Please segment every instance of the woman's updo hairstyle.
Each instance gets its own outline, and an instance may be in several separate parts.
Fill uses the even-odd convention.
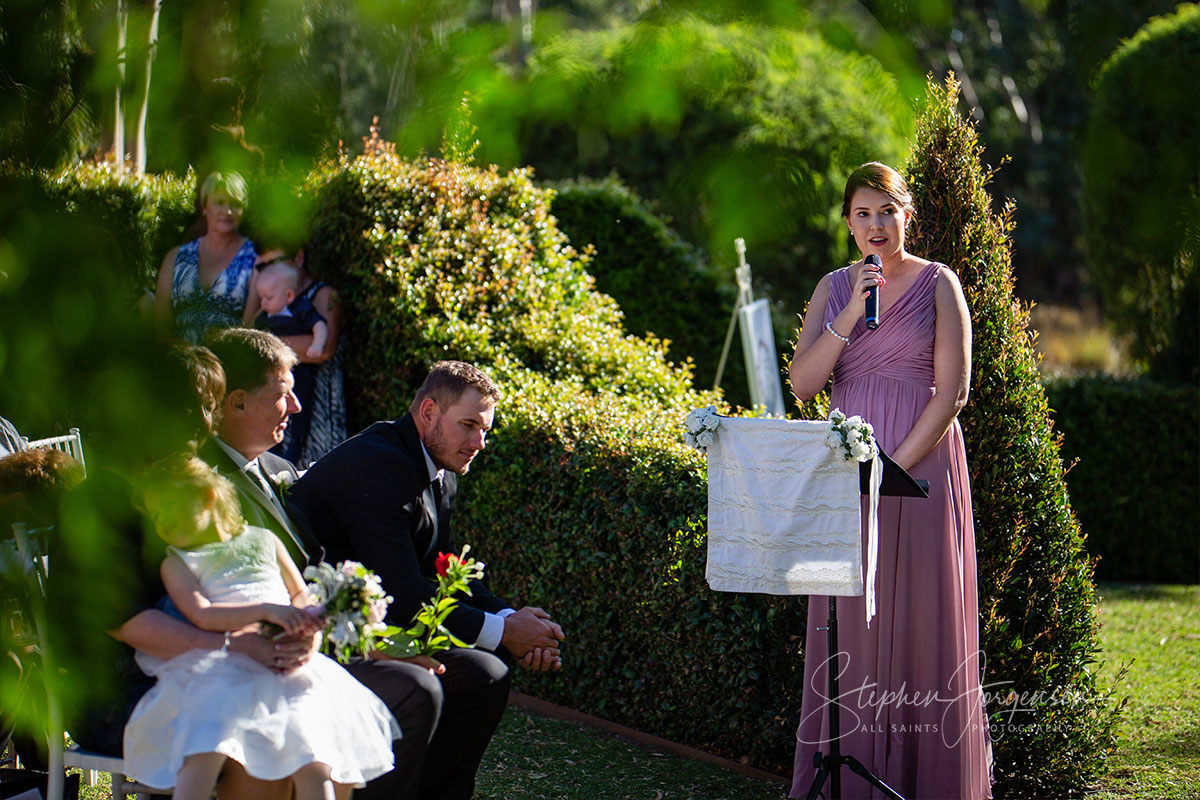
[[[842,217],[849,217],[851,210],[851,203],[854,195],[860,188],[868,188],[876,190],[890,197],[905,213],[907,218],[911,218],[914,211],[913,198],[905,180],[897,171],[886,165],[879,162],[868,162],[856,168],[848,178],[845,190],[842,211]]]

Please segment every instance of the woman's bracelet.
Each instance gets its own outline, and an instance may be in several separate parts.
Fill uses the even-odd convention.
[[[850,343],[850,338],[842,335],[837,332],[833,327],[831,322],[827,322],[825,325],[825,329],[834,336],[839,339],[845,343]]]
[[[219,651],[223,653],[227,653],[231,644],[231,631],[227,629],[224,633],[224,640],[222,645]]]

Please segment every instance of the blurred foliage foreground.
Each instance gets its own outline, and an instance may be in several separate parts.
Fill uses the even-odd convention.
[[[790,769],[801,700],[805,599],[713,593],[704,584],[706,484],[703,458],[682,446],[678,425],[688,410],[717,399],[693,389],[689,367],[671,365],[658,339],[625,334],[618,305],[594,288],[585,257],[573,249],[549,212],[549,195],[522,170],[505,173],[437,159],[402,160],[387,143],[371,140],[364,156],[327,163],[310,175],[304,193],[317,205],[309,257],[341,291],[349,308],[347,396],[354,399],[352,426],[401,414],[432,360],[453,356],[487,367],[505,391],[488,451],[463,486],[457,529],[485,556],[494,587],[514,601],[547,607],[568,631],[565,670],[553,675],[518,675],[519,689],[656,734],[779,771]],[[959,271],[971,305],[976,337],[973,401],[964,414],[978,522],[981,621],[999,792],[1009,796],[1072,792],[1092,783],[1112,745],[1113,710],[1097,683],[1095,601],[1089,562],[1070,508],[1021,307],[1012,303],[1007,219],[991,215],[974,130],[956,111],[957,85],[930,89],[909,171],[921,205],[916,244]],[[105,282],[104,269],[132,270],[124,255],[97,248],[109,235],[94,225],[85,236],[39,236],[53,217],[9,205],[4,216],[4,303],[22,311],[7,318],[0,344],[3,407],[47,426],[83,412],[120,442],[118,420],[149,419],[136,373],[138,332],[125,294]],[[79,314],[79,296],[91,297],[92,313]],[[115,362],[131,374],[96,371]]]

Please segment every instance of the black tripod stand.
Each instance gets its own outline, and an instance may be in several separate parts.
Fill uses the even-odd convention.
[[[828,599],[830,615],[826,629],[830,657],[829,678],[829,722],[830,752],[824,755],[818,751],[814,757],[814,766],[817,771],[807,796],[807,800],[817,800],[827,777],[830,781],[830,800],[841,800],[841,778],[840,769],[844,765],[867,781],[893,800],[906,799],[876,776],[853,756],[840,754],[840,713],[838,683],[838,671],[835,667],[838,651],[837,624],[837,598],[831,595]]]
[[[814,757],[815,777],[807,796],[808,800],[817,800],[827,777],[830,783],[830,800],[841,800],[841,767],[845,766],[871,784],[891,800],[906,800],[903,796],[885,783],[854,757],[840,753],[840,715],[838,677],[835,660],[839,652],[837,630],[837,598],[830,595],[827,632],[828,652],[831,659],[828,682],[830,750],[828,754],[816,753]],[[884,470],[880,490],[880,496],[928,497],[928,482],[916,480],[880,450],[880,456]],[[869,493],[870,463],[862,463],[860,467],[860,486],[863,494]]]

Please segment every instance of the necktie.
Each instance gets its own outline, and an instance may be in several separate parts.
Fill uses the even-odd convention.
[[[310,563],[319,563],[323,558],[323,547],[301,526],[296,526],[263,471],[259,462],[255,461],[247,464],[245,472],[266,495],[273,508],[277,511],[283,534],[283,541],[293,559],[301,568]]]
[[[265,475],[261,470],[261,466],[256,460],[247,465],[246,472],[255,479],[255,481],[266,495],[274,508],[286,519],[284,510],[279,500]]]

